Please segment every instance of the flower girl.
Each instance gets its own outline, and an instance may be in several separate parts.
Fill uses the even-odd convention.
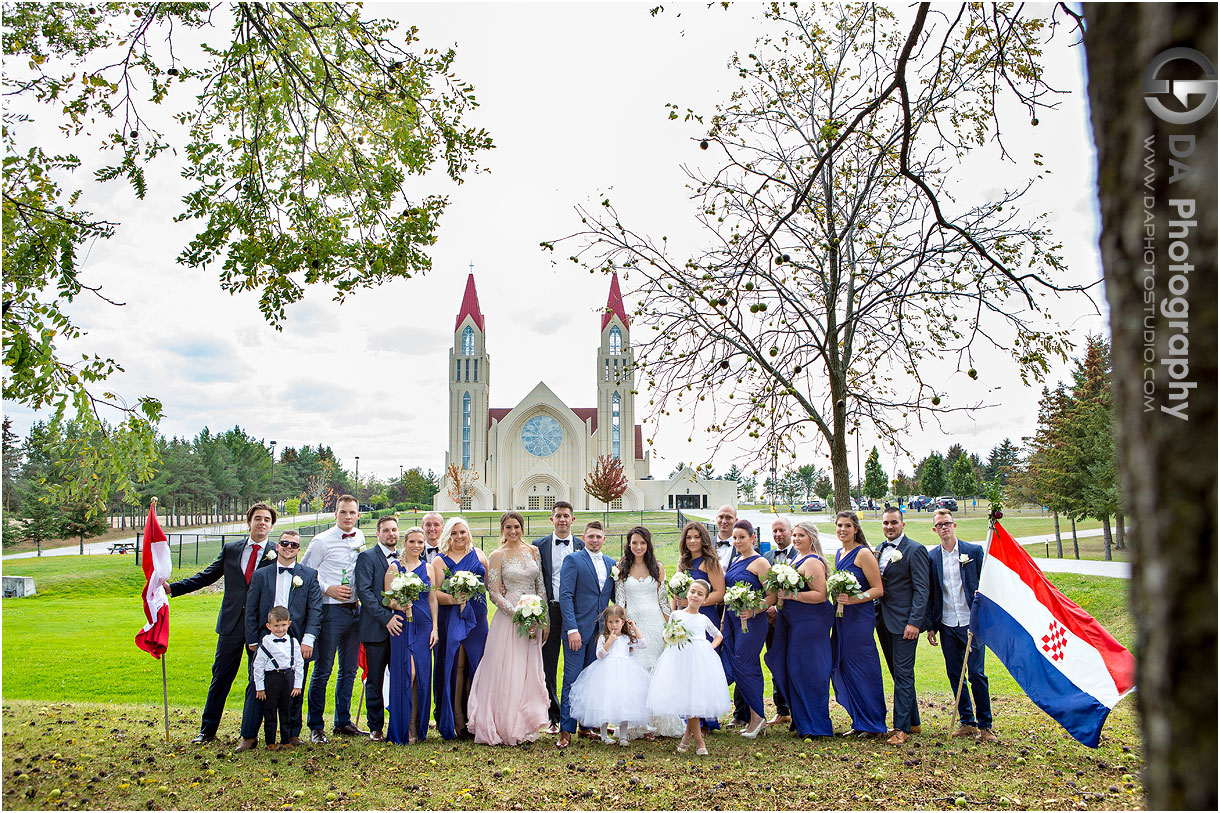
[[[676,750],[686,752],[693,736],[697,755],[708,755],[700,727],[700,718],[715,718],[730,709],[732,705],[720,659],[714,650],[724,639],[711,620],[700,612],[700,608],[711,593],[710,583],[700,579],[692,582],[687,593],[687,607],[674,612],[663,633],[667,646],[655,665],[647,701],[648,711],[654,715],[676,715],[688,718],[684,736]]]
[[[604,613],[604,627],[596,649],[597,661],[584,669],[572,687],[571,713],[583,726],[600,726],[602,742],[610,745],[615,741],[609,734],[609,723],[616,723],[620,746],[628,747],[628,725],[646,726],[650,718],[645,702],[650,680],[649,672],[633,657],[634,651],[646,646],[634,623],[628,619],[624,608],[611,604]]]

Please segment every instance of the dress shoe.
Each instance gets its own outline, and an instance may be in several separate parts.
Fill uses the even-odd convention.
[[[208,733],[200,732],[190,741],[194,744],[206,744],[215,741],[216,737],[214,733]]]
[[[544,731],[550,735],[555,735],[561,732],[560,725],[556,722],[551,722]]]
[[[987,729],[979,729],[978,738],[980,742],[989,743],[998,742],[998,738],[991,729]]]
[[[600,739],[600,733],[591,729],[583,728],[579,730],[579,736],[587,739],[594,740]]]
[[[242,753],[248,751],[255,750],[257,747],[257,739],[253,738],[243,738],[236,748],[234,749],[234,753]]]
[[[316,730],[311,730],[310,735],[310,742],[318,744],[325,744],[330,742],[321,729]]]
[[[384,741],[383,733],[379,730],[375,730],[370,733],[369,736],[370,741],[376,742],[380,742]]]
[[[303,747],[305,744],[299,736],[292,736],[289,741],[288,744],[294,747]]]
[[[786,725],[791,723],[792,719],[790,715],[777,714],[772,719],[767,722],[767,726],[776,725]]]
[[[754,739],[767,733],[767,727],[765,719],[760,719],[758,724],[753,729],[745,728],[739,733],[741,737],[749,739]]]
[[[559,748],[568,748],[570,744],[571,733],[564,731],[560,731],[556,745]]]
[[[971,737],[977,736],[979,733],[978,727],[967,725],[963,725],[950,735],[954,738]]]
[[[921,725],[916,724],[909,727],[909,734],[921,734]]]
[[[280,750],[281,746],[276,743],[268,743],[266,746],[266,750],[270,752],[276,751]]]
[[[906,743],[908,737],[907,733],[897,729],[887,740],[887,744],[894,745],[901,745]]]
[[[355,725],[351,723],[333,729],[333,734],[347,736],[368,736],[369,732],[361,730]]]

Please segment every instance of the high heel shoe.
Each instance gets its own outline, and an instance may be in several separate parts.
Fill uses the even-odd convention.
[[[684,740],[678,744],[677,749],[678,753],[684,753],[688,751],[690,746],[688,741]]]
[[[754,729],[746,729],[741,732],[741,736],[748,739],[753,739],[766,734],[767,729],[765,719],[764,717]]]

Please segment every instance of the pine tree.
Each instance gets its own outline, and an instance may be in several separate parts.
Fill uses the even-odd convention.
[[[865,466],[864,494],[872,500],[882,500],[888,491],[888,481],[879,461],[879,449],[874,445],[867,459]]]

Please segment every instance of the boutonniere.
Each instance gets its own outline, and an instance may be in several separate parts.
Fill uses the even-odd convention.
[[[966,565],[972,561],[967,554],[960,554],[959,557],[959,563],[962,565]]]
[[[618,566],[612,566],[610,570],[611,577],[616,580],[619,578],[619,574],[620,572]]]
[[[292,585],[295,587],[299,587],[303,586],[303,581],[300,576],[294,575],[292,579]]]
[[[275,546],[269,546],[266,554],[264,558],[267,559],[273,559],[277,557],[277,554]]]
[[[891,563],[899,561],[903,558],[901,551],[895,548],[891,557],[889,561]]]

